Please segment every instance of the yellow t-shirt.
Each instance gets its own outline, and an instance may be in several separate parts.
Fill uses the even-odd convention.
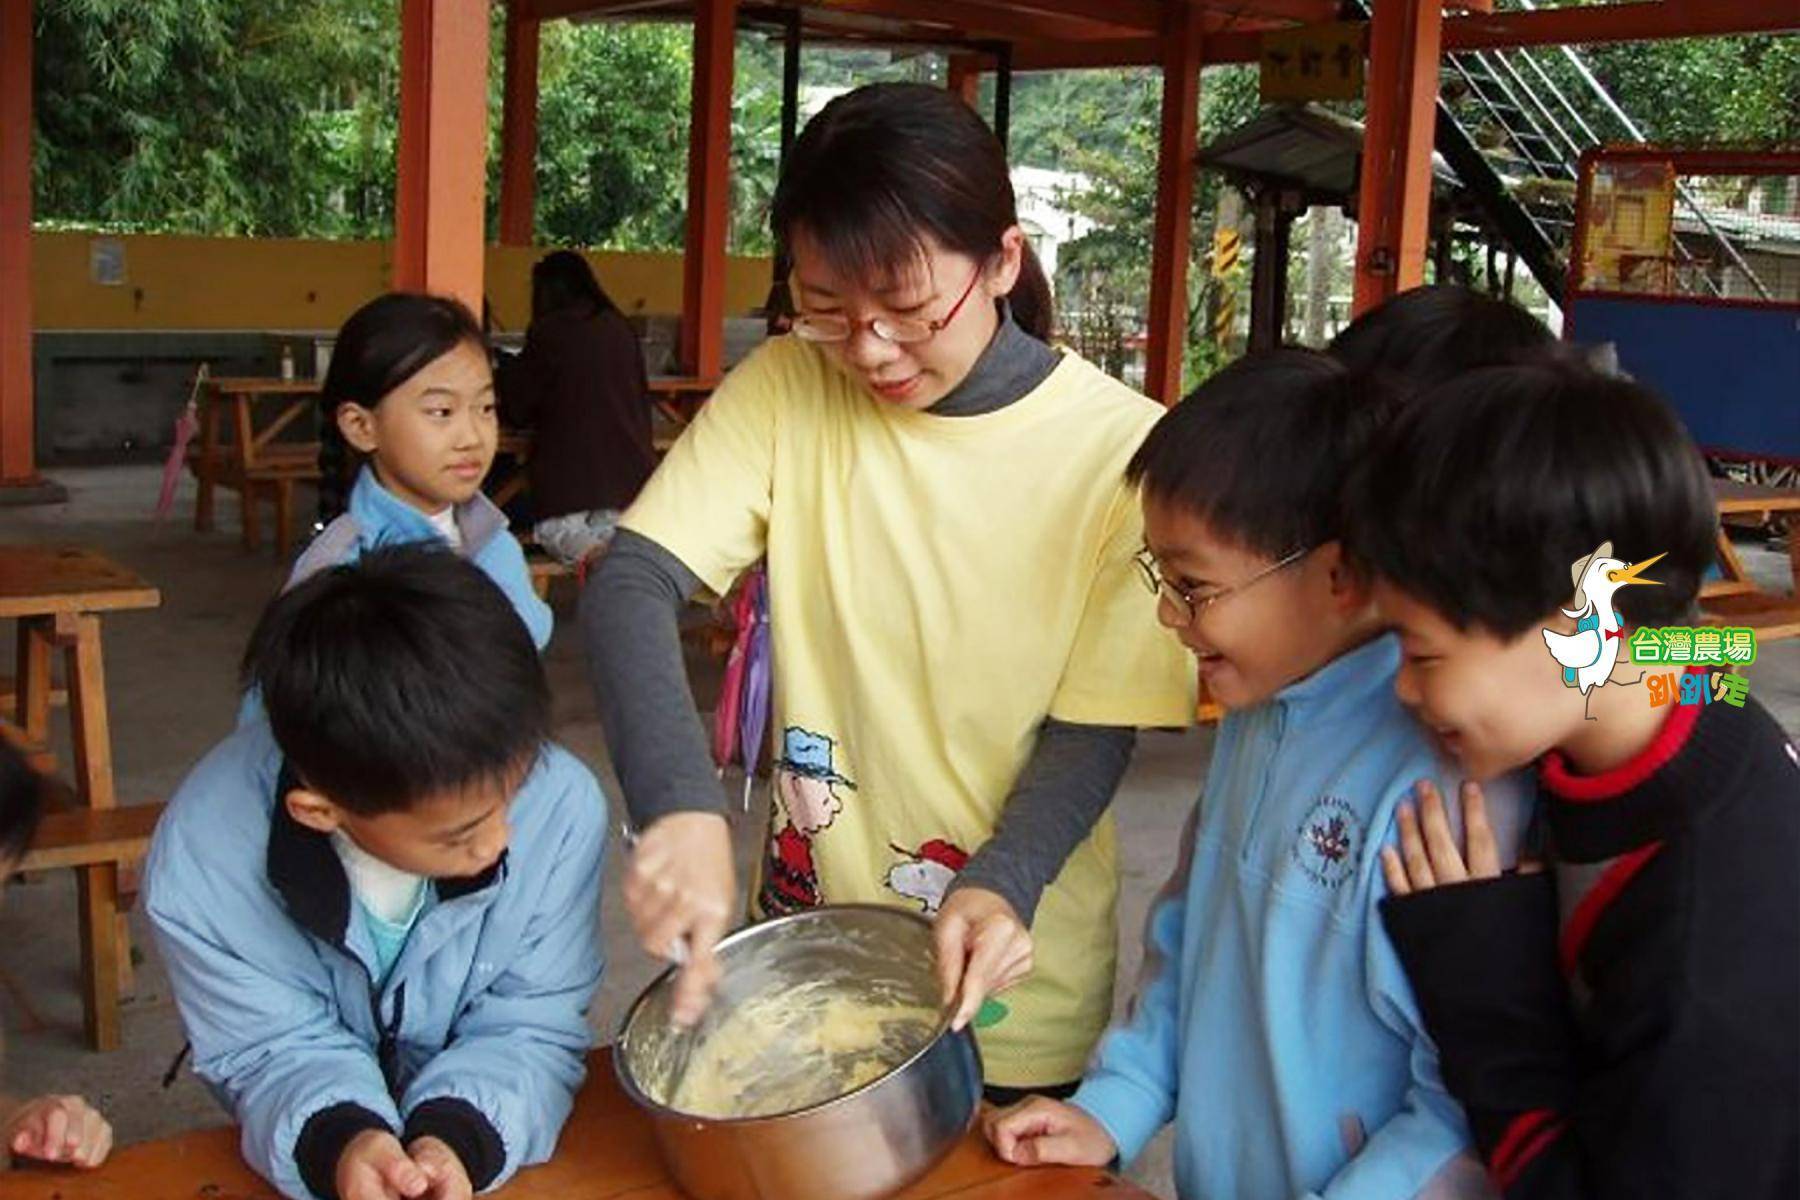
[[[884,902],[934,913],[950,878],[993,832],[1045,716],[1087,725],[1180,726],[1193,719],[1195,673],[1178,643],[1155,622],[1155,604],[1133,561],[1143,542],[1139,504],[1122,471],[1162,409],[1071,353],[1027,396],[988,415],[941,417],[880,405],[815,346],[787,336],[768,341],[725,379],[622,521],[667,548],[717,593],[766,554],[771,612],[776,806],[752,910],[761,916],[824,902]],[[1034,920],[1035,968],[1031,978],[998,997],[979,1036],[990,1082],[1014,1087],[1074,1080],[1110,1015],[1116,948],[1117,842],[1109,816],[1075,852],[1043,898]]]

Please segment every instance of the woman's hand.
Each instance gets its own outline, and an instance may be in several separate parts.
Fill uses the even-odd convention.
[[[934,933],[939,981],[945,1002],[956,1004],[951,1027],[959,1031],[974,1018],[986,997],[1013,985],[1030,974],[1033,963],[1033,942],[1030,934],[1009,902],[993,891],[973,886],[951,890],[938,911]]]
[[[102,1115],[78,1095],[51,1095],[30,1100],[10,1116],[5,1127],[5,1145],[13,1156],[86,1168],[97,1167],[106,1158],[112,1146],[113,1136],[111,1126]]]
[[[1486,815],[1484,795],[1478,783],[1464,782],[1461,789],[1465,850],[1459,850],[1449,824],[1446,807],[1434,783],[1422,779],[1413,788],[1419,802],[1416,814],[1412,805],[1403,802],[1398,806],[1399,848],[1383,847],[1381,852],[1382,868],[1391,894],[1399,896],[1459,882],[1497,877],[1501,873],[1496,840]]]
[[[1023,1166],[1050,1165],[1105,1166],[1118,1156],[1118,1149],[1109,1133],[1088,1113],[1066,1102],[1038,1096],[1003,1110],[991,1110],[983,1116],[983,1131],[998,1157],[1011,1164]]]
[[[637,838],[628,860],[622,892],[639,940],[650,955],[683,963],[673,994],[669,1018],[679,1026],[691,1026],[704,1013],[721,973],[713,949],[729,927],[732,909],[739,902],[730,833],[726,818],[714,813],[690,812],[669,814],[651,823]]]

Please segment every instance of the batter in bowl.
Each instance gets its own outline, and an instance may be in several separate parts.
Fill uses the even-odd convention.
[[[912,1000],[847,990],[841,982],[819,981],[760,991],[691,1036],[699,1038],[673,1096],[664,1096],[661,1102],[678,1111],[709,1118],[739,1118],[778,1115],[816,1105],[848,1093],[899,1066],[930,1042],[940,1022],[941,1012]]]

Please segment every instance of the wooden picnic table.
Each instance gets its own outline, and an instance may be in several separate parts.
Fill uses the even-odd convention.
[[[1722,521],[1717,540],[1720,578],[1705,581],[1699,591],[1703,617],[1709,625],[1755,628],[1759,643],[1800,636],[1800,489],[1768,487],[1715,478],[1713,485],[1720,518],[1754,513],[1765,519],[1776,513],[1789,513],[1787,539],[1794,590],[1786,595],[1766,590],[1749,577]]]
[[[591,1056],[588,1077],[550,1163],[526,1170],[493,1195],[505,1200],[677,1200],[681,1197],[658,1156],[647,1117],[624,1096],[614,1077],[609,1048]],[[277,1200],[278,1194],[248,1168],[239,1156],[237,1129],[228,1126],[120,1148],[102,1168],[91,1172],[29,1166],[0,1176],[0,1200],[43,1200],[51,1183],[56,1200]],[[971,1131],[944,1161],[897,1200],[1076,1200],[1102,1196],[1107,1200],[1152,1200],[1150,1194],[1105,1171],[1091,1168],[1013,1168],[995,1158],[978,1132]]]
[[[690,423],[699,408],[720,382],[717,377],[680,376],[652,376],[647,382],[653,406],[680,429]]]
[[[131,571],[90,550],[66,546],[0,545],[0,616],[17,622],[17,651],[10,739],[26,746],[40,762],[48,762],[49,711],[52,695],[50,672],[53,650],[63,649],[77,798],[88,809],[109,810],[116,806],[101,638],[102,613],[155,608],[162,602],[158,589]],[[84,1011],[87,1039],[95,1050],[111,1050],[120,1042],[118,999],[129,976],[129,945],[124,926],[119,860],[77,866]]]
[[[292,497],[295,482],[318,480],[317,442],[278,443],[279,435],[314,408],[322,384],[319,380],[226,376],[207,379],[200,391],[200,444],[190,451],[189,461],[198,482],[194,528],[203,532],[213,528],[215,487],[239,490],[242,503],[242,536],[246,550],[255,550],[261,545],[257,502],[266,496],[273,501],[275,517],[275,546],[278,557],[287,558],[292,545]],[[223,424],[230,437],[221,438]]]

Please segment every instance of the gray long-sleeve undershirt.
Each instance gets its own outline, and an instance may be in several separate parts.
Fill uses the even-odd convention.
[[[610,750],[633,822],[641,827],[673,811],[727,812],[728,801],[711,765],[709,740],[688,685],[678,631],[679,610],[702,584],[680,559],[653,540],[623,528],[581,596],[579,615],[587,648],[589,673]],[[1008,797],[994,835],[975,852],[952,887],[978,886],[1001,894],[1029,926],[1042,893],[1109,806],[1135,746],[1135,730],[1123,727],[1071,724],[1046,717],[1032,753]],[[965,381],[930,410],[935,416],[958,417],[996,411],[1031,391],[1057,366],[1056,352],[1018,328],[1008,315]]]

